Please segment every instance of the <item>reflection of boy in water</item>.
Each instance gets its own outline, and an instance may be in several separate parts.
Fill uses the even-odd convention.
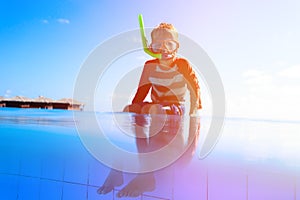
[[[146,162],[141,162],[142,166],[152,165],[152,162],[160,162],[159,159],[174,158],[175,162],[174,162],[163,170],[169,170],[178,169],[182,171],[184,166],[188,165],[195,153],[197,147],[200,130],[200,117],[190,117],[189,122],[189,130],[187,139],[184,139],[184,132],[183,130],[186,122],[181,116],[169,115],[167,116],[163,127],[161,127],[161,123],[162,115],[152,115],[151,120],[150,132],[150,136],[146,138],[144,129],[148,122],[144,119],[145,115],[134,115],[136,125],[135,130],[137,135],[136,140],[137,149],[140,154],[158,151],[162,148],[166,148],[168,150],[158,156],[157,160],[150,160]],[[152,192],[156,187],[156,183],[154,173],[153,171],[146,173],[140,173],[123,188],[117,193],[117,197],[136,197],[141,195],[145,192]],[[123,172],[112,169],[111,170],[103,185],[98,190],[98,194],[106,194],[112,191],[114,188],[123,184]],[[162,129],[155,134],[156,130],[151,135],[152,130],[157,128],[158,125]]]
[[[183,130],[183,123],[181,115],[184,115],[184,105],[186,90],[189,89],[190,93],[190,115],[196,114],[198,109],[201,109],[200,91],[197,78],[193,70],[186,59],[177,58],[176,54],[179,47],[178,38],[178,34],[175,29],[171,24],[162,23],[151,32],[152,42],[149,48],[155,53],[161,53],[163,58],[151,60],[146,62],[140,79],[139,87],[131,105],[125,106],[124,111],[140,114],[157,114],[178,115],[171,117],[166,117],[163,121],[160,115],[152,115],[149,130],[149,139],[143,129],[147,123],[143,115],[134,116],[136,124],[135,128],[137,149],[139,153],[146,153],[155,151],[167,146],[168,148],[168,155],[161,155],[162,158],[168,156],[179,157],[191,144],[195,144],[196,139],[199,133],[199,129],[200,125],[199,120],[191,120],[188,143],[184,145]],[[147,191],[151,191],[155,189],[155,181],[153,172],[139,174],[122,189],[117,193],[118,197],[136,197]],[[113,190],[115,187],[123,184],[123,177],[122,172],[112,169],[103,185],[98,189],[98,193],[105,194]],[[151,98],[152,102],[144,102],[145,99],[151,88]],[[140,163],[144,166],[152,163]],[[195,145],[191,145],[194,147],[190,154],[194,151]],[[179,162],[186,160],[181,158]]]

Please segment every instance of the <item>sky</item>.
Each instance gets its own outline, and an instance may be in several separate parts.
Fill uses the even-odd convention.
[[[264,119],[300,120],[300,66],[300,12],[300,2],[296,0],[219,0],[207,1],[197,0],[175,1],[166,0],[162,1],[155,0],[149,1],[126,1],[122,0],[110,1],[91,0],[87,1],[79,0],[52,0],[34,1],[0,0],[0,96],[6,97],[23,96],[34,98],[41,96],[57,99],[72,97],[76,79],[82,65],[92,51],[104,42],[118,34],[138,28],[137,15],[143,14],[145,26],[153,27],[162,22],[172,23],[180,33],[186,35],[202,47],[215,64],[224,85],[226,98],[226,117],[244,117]],[[131,63],[142,65],[149,57],[141,52],[137,55],[130,55],[119,60],[120,67],[124,67],[124,63]],[[206,86],[201,85],[204,104],[204,114],[207,110],[205,106],[209,104],[209,96]],[[106,111],[105,105],[97,105],[100,111]]]

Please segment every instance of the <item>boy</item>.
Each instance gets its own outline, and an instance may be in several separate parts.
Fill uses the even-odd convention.
[[[171,24],[161,23],[158,27],[153,30],[151,34],[152,40],[150,47],[153,52],[162,54],[161,59],[150,60],[146,62],[141,76],[139,86],[131,105],[125,106],[124,111],[129,112],[134,112],[140,114],[157,114],[180,115],[184,115],[184,99],[187,88],[189,89],[191,102],[190,115],[195,115],[198,109],[201,109],[200,91],[197,78],[193,70],[187,61],[181,58],[177,58],[176,54],[179,47],[178,39],[178,35],[175,29]],[[134,116],[136,123],[135,127],[136,141],[137,148],[139,153],[147,153],[157,151],[161,148],[168,148],[167,153],[160,155],[161,158],[168,157],[175,157],[184,153],[184,149],[189,147],[193,142],[189,141],[185,147],[183,136],[183,120],[175,118],[166,119],[166,123],[162,123],[161,118],[153,116],[149,130],[149,139],[143,128],[147,122],[144,116]],[[154,176],[154,172],[140,173],[123,188],[117,194],[118,197],[136,197],[145,192],[149,192],[155,189],[156,182]],[[123,172],[112,169],[111,170],[103,185],[96,191],[100,194],[105,194],[111,192],[115,187],[123,184]],[[189,139],[195,141],[199,132],[200,122],[193,118],[190,125]],[[144,102],[145,98],[151,88],[151,98],[152,102]],[[179,162],[185,162],[185,157],[190,156],[182,156]],[[193,155],[194,148],[190,150],[185,151]],[[149,163],[145,162],[140,165],[148,165]]]
[[[176,54],[179,47],[178,34],[173,25],[165,23],[161,23],[158,27],[154,28],[151,34],[152,42],[150,45],[150,50],[155,53],[161,53],[162,57],[159,59],[150,60],[146,62],[142,73],[137,91],[131,105],[125,106],[124,111],[129,112],[134,112],[140,114],[163,114],[184,115],[184,105],[186,89],[189,89],[190,93],[190,115],[195,115],[198,109],[202,108],[200,96],[200,90],[197,78],[192,68],[189,64],[188,61],[182,58],[177,58]],[[145,98],[151,88],[151,98],[152,102],[144,102]]]

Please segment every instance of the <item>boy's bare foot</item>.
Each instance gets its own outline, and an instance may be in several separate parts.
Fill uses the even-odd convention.
[[[155,188],[155,179],[153,173],[148,173],[146,174],[142,174],[138,175],[132,180],[121,190],[117,193],[117,195],[119,198],[124,197],[137,197],[141,195],[142,193],[147,192],[153,191]]]
[[[123,175],[121,171],[114,170],[112,169],[109,174],[104,183],[97,191],[97,193],[102,194],[106,194],[112,191],[114,188],[115,187],[119,186],[123,184]]]

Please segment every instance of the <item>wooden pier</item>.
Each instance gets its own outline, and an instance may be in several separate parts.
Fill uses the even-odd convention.
[[[75,100],[68,98],[64,98],[59,100],[55,100],[41,96],[37,98],[33,99],[21,96],[15,96],[17,97],[10,98],[6,98],[0,97],[0,107],[9,107],[24,108],[28,108],[49,109],[55,109],[74,110],[83,110],[84,104]]]

